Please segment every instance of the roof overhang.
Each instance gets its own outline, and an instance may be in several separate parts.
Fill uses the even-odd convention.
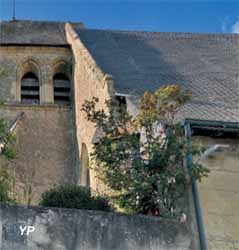
[[[1,44],[0,42],[0,47],[55,47],[68,48],[72,47],[68,44],[54,44],[56,45],[52,44],[36,44],[20,43],[22,44],[14,43],[10,43],[6,44],[8,43]]]
[[[216,121],[204,120],[186,119],[185,118],[185,123],[188,123],[192,129],[195,129],[207,131],[216,131],[232,133],[239,133],[239,123],[237,122]]]

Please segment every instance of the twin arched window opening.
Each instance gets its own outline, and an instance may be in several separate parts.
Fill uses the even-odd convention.
[[[28,63],[24,64],[22,68],[25,72],[21,78],[21,103],[28,104],[40,104],[40,81],[38,71],[36,70],[36,66],[28,62]],[[52,79],[53,85],[54,104],[66,105],[70,105],[71,86],[71,82],[70,78],[67,73],[67,65],[65,62],[61,62],[57,67],[55,67]]]

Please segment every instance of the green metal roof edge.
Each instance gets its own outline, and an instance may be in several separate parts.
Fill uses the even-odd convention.
[[[239,129],[239,122],[234,122],[218,121],[208,120],[192,119],[185,119],[185,122],[188,123],[193,126],[193,125],[202,126],[202,128],[205,126],[213,126],[220,127],[220,125],[223,129],[223,127],[227,128],[226,127]]]

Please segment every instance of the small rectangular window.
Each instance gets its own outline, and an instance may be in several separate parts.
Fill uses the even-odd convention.
[[[124,96],[119,95],[115,96],[115,98],[121,110],[126,111],[127,109],[126,97]]]

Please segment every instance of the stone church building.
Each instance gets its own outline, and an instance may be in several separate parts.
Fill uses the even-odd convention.
[[[59,183],[77,183],[90,186],[96,191],[104,189],[89,169],[90,155],[96,135],[95,127],[87,121],[81,110],[82,104],[93,97],[99,97],[99,108],[104,108],[105,100],[116,97],[126,104],[128,111],[132,114],[136,114],[138,99],[145,90],[153,91],[163,85],[178,84],[192,92],[193,98],[180,113],[181,120],[184,124],[188,134],[192,136],[191,140],[214,150],[203,160],[211,170],[210,176],[192,190],[202,208],[194,208],[198,219],[200,239],[204,237],[209,249],[239,249],[239,95],[239,34],[214,34],[143,32],[86,29],[82,23],[69,23],[30,21],[1,21],[0,26],[0,98],[4,103],[0,108],[0,115],[8,121],[10,129],[14,130],[17,138],[17,159],[12,163],[16,172],[16,190],[20,203],[37,204],[42,192]]]

